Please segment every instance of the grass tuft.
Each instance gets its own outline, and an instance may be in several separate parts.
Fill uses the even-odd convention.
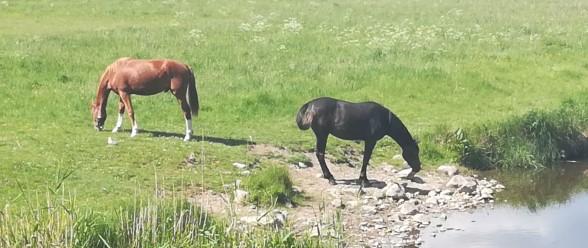
[[[250,201],[263,205],[283,204],[292,201],[295,195],[292,188],[292,182],[290,178],[288,169],[285,166],[271,165],[260,170],[254,173],[244,181],[245,185],[250,194]]]

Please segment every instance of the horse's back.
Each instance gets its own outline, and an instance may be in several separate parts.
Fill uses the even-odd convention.
[[[356,139],[360,140],[373,139],[380,139],[386,132],[388,122],[388,118],[390,111],[386,108],[379,104],[374,102],[367,102],[355,103],[327,97],[314,99],[308,103],[315,113],[315,121],[313,127],[315,129],[328,131],[337,137],[344,139]]]

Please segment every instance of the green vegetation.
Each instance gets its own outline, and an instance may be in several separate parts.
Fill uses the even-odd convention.
[[[250,201],[258,204],[267,205],[272,205],[277,203],[282,204],[292,201],[295,196],[292,188],[293,184],[290,178],[288,170],[286,167],[277,165],[272,165],[256,171],[250,176],[245,179],[244,185],[250,194]]]
[[[197,207],[183,200],[146,198],[146,201],[135,201],[130,207],[113,210],[107,214],[101,214],[80,208],[74,199],[52,194],[47,197],[46,205],[28,208],[16,213],[12,213],[13,209],[7,206],[0,213],[0,246],[5,247],[187,247],[316,247],[330,244],[326,241],[322,241],[305,236],[297,237],[292,233],[286,230],[269,230],[258,229],[242,230],[229,227],[228,223],[209,216]]]
[[[585,157],[588,151],[588,140],[583,132],[588,129],[588,103],[584,97],[582,102],[570,100],[563,103],[559,108],[549,111],[533,110],[521,116],[516,116],[501,122],[488,124],[471,129],[469,133],[459,129],[455,134],[452,148],[458,152],[462,163],[477,168],[490,168],[494,167],[509,168],[538,168],[552,165],[558,160],[565,158],[580,158]]]

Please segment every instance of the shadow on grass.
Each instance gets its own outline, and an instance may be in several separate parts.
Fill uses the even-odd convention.
[[[238,146],[251,144],[252,145],[256,144],[255,142],[247,141],[249,140],[239,139],[224,138],[209,136],[193,136],[191,141],[204,141],[223,144],[229,146]],[[140,132],[151,134],[154,137],[174,137],[182,139],[184,138],[184,133],[177,133],[160,131],[144,130],[140,130]]]

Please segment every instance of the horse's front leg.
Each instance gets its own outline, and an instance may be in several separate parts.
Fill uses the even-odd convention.
[[[367,140],[369,141],[365,141],[365,146],[364,151],[363,162],[358,183],[360,185],[363,187],[368,187],[370,184],[368,179],[367,178],[367,166],[371,157],[373,149],[374,149],[376,143],[375,141],[371,141]]]
[[[316,155],[323,173],[323,177],[328,180],[331,185],[335,185],[337,184],[334,177],[333,176],[327,166],[325,160],[325,153],[328,136],[328,134],[324,134],[315,132],[316,138],[317,138],[316,149]]]
[[[120,92],[119,94],[124,104],[127,111],[127,113],[132,124],[132,126],[131,137],[135,137],[137,135],[138,131],[138,126],[135,119],[130,94],[129,94],[125,92]]]
[[[119,112],[118,113],[118,118],[115,126],[112,130],[113,134],[114,133],[118,132],[121,127],[122,127],[123,117],[125,110],[125,105],[122,99],[123,98],[119,98],[119,103],[118,108]]]

